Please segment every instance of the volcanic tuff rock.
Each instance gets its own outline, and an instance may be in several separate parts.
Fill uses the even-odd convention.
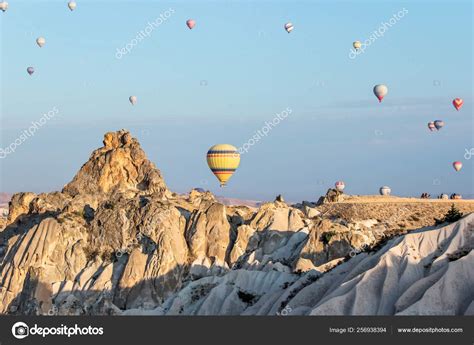
[[[0,313],[19,314],[204,314],[274,315],[283,311],[288,314],[473,314],[473,304],[473,214],[454,224],[433,228],[434,218],[440,218],[451,205],[451,201],[421,202],[392,198],[379,199],[345,196],[343,201],[318,205],[309,202],[289,206],[282,197],[258,207],[222,205],[210,192],[192,190],[188,195],[179,195],[168,191],[159,171],[146,157],[138,142],[125,130],[105,134],[103,147],[96,150],[63,191],[43,194],[19,193],[12,197],[7,227],[0,231]],[[473,212],[474,204],[467,201],[455,201],[462,212]],[[461,285],[453,278],[459,275],[467,277]]]
[[[94,151],[88,161],[84,164],[71,182],[64,187],[63,192],[72,196],[79,194],[84,194],[107,193],[113,191],[134,190],[145,191],[163,196],[167,194],[167,188],[163,180],[160,172],[153,163],[148,160],[144,152],[135,138],[132,138],[129,132],[124,130],[116,132],[110,132],[105,134],[103,142],[104,146]]]
[[[438,229],[417,231],[391,240],[376,253],[365,252],[355,255],[349,260],[333,267],[331,271],[324,273],[312,270],[301,276],[282,271],[272,264],[260,270],[233,270],[221,276],[205,277],[192,282],[171,297],[160,306],[152,310],[128,310],[123,314],[172,315],[180,314],[203,315],[215,314],[226,315],[431,315],[473,315],[474,291],[474,213],[458,222]]]

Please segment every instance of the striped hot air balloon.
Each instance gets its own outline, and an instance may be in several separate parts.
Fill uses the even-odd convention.
[[[434,120],[434,124],[437,130],[439,130],[443,127],[444,127],[445,124],[444,121],[440,120],[436,120],[435,122]]]
[[[460,171],[461,170],[463,165],[462,162],[458,161],[453,162],[453,167],[456,171]]]
[[[221,187],[225,186],[227,182],[231,177],[235,171],[238,167],[240,162],[240,155],[236,148],[229,144],[218,144],[213,146],[208,150],[207,155],[207,162],[210,169],[220,182]]]
[[[189,29],[193,29],[196,24],[195,20],[191,19],[189,19],[186,21],[186,25],[187,25]]]
[[[357,41],[353,42],[353,47],[357,50],[359,50],[361,47],[361,43],[360,41]]]
[[[289,23],[286,23],[284,27],[288,34],[289,33],[294,29],[294,28],[293,24],[291,22],[287,22]]]
[[[387,186],[382,186],[381,188],[380,186],[379,193],[383,196],[387,196],[391,194],[391,188]]]
[[[379,85],[374,86],[373,91],[377,98],[378,98],[379,102],[381,102],[388,92],[388,89],[386,85],[382,84],[377,84]]]
[[[7,10],[9,5],[8,2],[4,1],[3,1],[1,2],[0,3],[0,11],[1,9],[4,13]]]
[[[344,182],[342,181],[337,181],[335,184],[335,188],[340,192],[342,192],[344,190],[345,186]]]
[[[436,131],[437,129],[434,122],[432,121],[428,123],[428,127],[430,131]]]
[[[460,111],[458,110],[462,107],[463,103],[463,100],[460,98],[455,98],[452,103],[453,103],[453,105],[456,109],[456,110]]]

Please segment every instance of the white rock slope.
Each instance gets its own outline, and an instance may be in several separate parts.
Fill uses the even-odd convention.
[[[361,253],[324,274],[313,270],[301,276],[284,272],[278,264],[269,264],[258,270],[234,270],[220,277],[207,277],[194,281],[168,299],[161,307],[147,311],[136,309],[127,310],[126,314],[172,314],[284,315],[474,315],[474,309],[474,227],[474,214],[470,214],[457,222],[437,229],[421,230],[390,240],[379,251],[372,253]]]

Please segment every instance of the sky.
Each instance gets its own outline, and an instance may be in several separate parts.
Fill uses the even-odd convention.
[[[49,112],[56,113],[9,154],[0,159],[0,191],[11,193],[22,191],[45,192],[59,190],[69,182],[94,149],[102,146],[103,133],[126,128],[139,140],[148,157],[161,171],[169,188],[180,193],[199,187],[227,197],[268,200],[282,193],[288,201],[315,200],[338,180],[344,180],[348,194],[375,194],[382,185],[390,186],[394,195],[419,196],[422,192],[474,194],[473,86],[473,10],[471,1],[180,1],[77,1],[77,9],[71,13],[65,1],[10,1],[9,9],[0,15],[0,113],[1,149],[10,146],[23,132]],[[208,148],[217,143],[227,143],[249,149],[242,154],[240,167],[223,190],[210,171],[205,159]],[[353,40],[365,41],[383,26],[385,31],[358,55],[350,55]],[[249,141],[255,134],[285,110],[292,112],[256,142]],[[373,86],[386,83],[389,92],[381,104],[374,97]],[[150,34],[131,47],[129,43],[152,22],[159,23]],[[440,119],[447,124],[438,132],[429,132],[427,122]],[[456,96],[465,100],[461,111],[456,111],[451,103]],[[451,165],[455,160],[463,163],[462,171],[456,173]],[[39,48],[35,41],[40,35],[46,39],[45,47]],[[293,22],[294,30],[289,34],[283,29],[286,22]],[[190,31],[185,23],[191,17],[197,22]],[[139,102],[133,107],[127,99],[135,94]],[[32,77],[25,71],[30,65],[36,69]],[[390,19],[399,13],[397,21],[389,27]],[[119,53],[128,45],[126,54]]]

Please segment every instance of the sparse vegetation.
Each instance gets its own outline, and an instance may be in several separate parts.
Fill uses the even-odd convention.
[[[435,225],[439,225],[445,223],[451,223],[455,222],[459,220],[463,217],[463,213],[453,204],[452,203],[450,210],[445,214],[443,218],[439,219],[435,219]]]
[[[114,210],[115,206],[115,204],[111,201],[107,201],[104,205],[104,207],[105,209]]]
[[[75,216],[85,219],[86,217],[84,210],[80,211],[76,211],[72,212]]]
[[[321,241],[324,243],[322,244],[328,245],[330,241],[336,234],[336,232],[334,231],[330,231],[323,233],[321,236]]]
[[[254,303],[257,297],[257,296],[250,293],[247,293],[243,291],[239,290],[238,295],[238,296],[243,302],[248,304],[251,305]]]
[[[462,249],[460,250],[455,252],[447,255],[449,261],[454,261],[459,259],[464,256],[468,255],[470,253],[471,249]]]
[[[217,284],[206,284],[195,287],[191,292],[191,300],[193,303],[198,301],[203,297],[207,295]]]
[[[92,248],[89,246],[85,247],[84,248],[84,252],[86,256],[87,261],[93,261],[98,255],[99,257],[99,253],[98,249]]]

